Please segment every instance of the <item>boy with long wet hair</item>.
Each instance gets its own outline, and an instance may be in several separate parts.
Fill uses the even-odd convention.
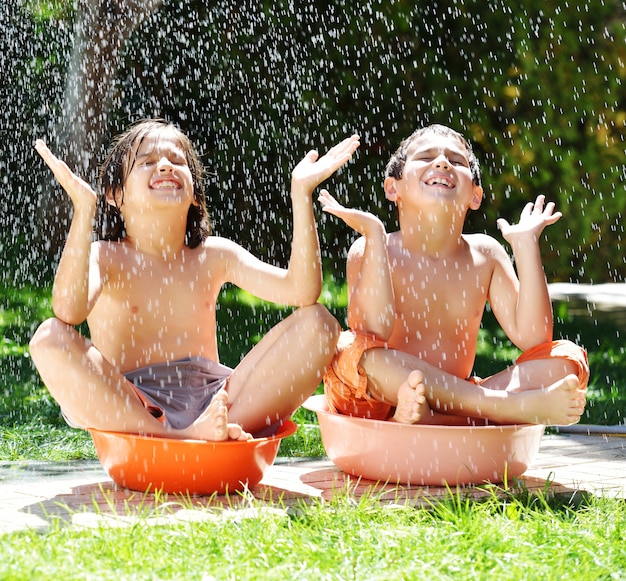
[[[209,234],[208,217],[202,183],[202,168],[189,140],[176,126],[150,119],[133,126],[117,140],[103,167],[99,196],[39,140],[35,147],[73,201],[74,214],[55,279],[52,298],[55,317],[41,324],[30,343],[31,354],[46,386],[60,405],[66,420],[77,427],[179,438],[214,440],[242,440],[271,434],[316,389],[333,354],[339,331],[338,324],[318,301],[322,283],[320,252],[312,204],[312,191],[349,160],[359,144],[356,135],[346,139],[321,157],[312,149],[291,173],[293,235],[290,261],[287,269],[265,263],[231,240]],[[231,283],[265,300],[300,307],[270,331],[233,370],[219,363],[215,305],[223,284]],[[73,326],[88,320],[90,340],[80,334]],[[98,224],[98,241],[92,242],[94,222]]]
[[[166,120],[155,119],[144,121],[133,126],[118,137],[102,165],[100,173],[100,191],[121,192],[120,200],[123,204],[123,191],[126,178],[136,163],[136,159],[129,159],[134,145],[142,142],[150,132],[170,125]],[[181,132],[179,137],[194,184],[194,199],[196,203],[191,205],[188,212],[185,244],[191,248],[197,247],[210,233],[210,223],[204,188],[204,169],[189,138]],[[120,241],[124,236],[124,222],[117,204],[110,204],[105,196],[99,196],[98,201],[96,235],[99,239]]]

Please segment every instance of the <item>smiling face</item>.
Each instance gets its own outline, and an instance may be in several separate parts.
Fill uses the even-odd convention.
[[[385,181],[385,191],[388,199],[397,202],[399,206],[412,203],[423,204],[427,202],[443,204],[451,204],[465,212],[469,209],[477,209],[482,199],[482,188],[474,182],[469,151],[464,142],[452,133],[448,134],[427,130],[408,143],[405,152],[405,160],[400,177],[388,176]]]
[[[188,207],[187,224],[185,243],[191,248],[195,247],[210,235],[210,223],[203,184],[204,169],[190,139],[174,125],[162,119],[145,119],[131,126],[123,133],[117,137],[107,157],[101,167],[96,232],[100,239],[118,241],[126,237],[126,225],[122,212],[127,213],[131,201],[126,197],[127,191],[131,185],[135,194],[140,197],[135,212],[146,213],[147,207],[141,207],[141,196],[146,196],[142,203],[150,204],[157,203],[160,195],[161,202],[174,202],[183,195],[176,203],[182,202]],[[185,199],[189,192],[186,187],[181,191],[178,186],[186,183],[190,171],[192,186],[192,200]],[[158,179],[151,177],[156,171],[157,164],[163,175]],[[128,179],[135,180],[139,187],[136,191]]]
[[[164,127],[148,133],[132,147],[125,162],[127,175],[124,185],[124,198],[115,200],[122,211],[128,210],[128,206],[137,206],[141,208],[147,208],[154,205],[159,206],[166,204],[181,204],[187,210],[194,202],[194,188],[192,174],[177,130],[172,127]]]

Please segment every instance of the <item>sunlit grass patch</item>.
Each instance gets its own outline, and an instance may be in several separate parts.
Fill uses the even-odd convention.
[[[70,428],[66,426],[55,426],[48,424],[30,422],[8,427],[0,425],[0,460],[5,461],[32,460],[60,461],[90,459],[97,459],[91,438],[87,432]]]
[[[521,579],[618,579],[626,573],[626,546],[622,537],[626,523],[626,513],[623,500],[589,497],[571,505],[566,498],[489,494],[477,502],[453,491],[450,495],[424,508],[380,502],[374,494],[355,500],[348,495],[337,494],[331,503],[317,499],[291,507],[276,506],[277,510],[261,510],[253,503],[238,514],[226,512],[210,516],[201,508],[194,518],[191,508],[177,523],[146,510],[144,517],[115,513],[117,519],[79,517],[73,520],[90,526],[76,527],[56,521],[44,532],[24,531],[5,536],[0,544],[0,578],[54,579],[63,571],[63,579],[234,579],[257,580],[311,579],[334,580],[443,579],[493,579],[517,581]],[[99,517],[95,508],[92,517]]]

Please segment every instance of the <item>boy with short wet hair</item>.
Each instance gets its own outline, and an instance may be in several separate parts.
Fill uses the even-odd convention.
[[[408,423],[470,424],[475,422],[561,424],[577,423],[584,410],[589,372],[585,351],[568,341],[553,341],[552,311],[539,250],[539,240],[544,228],[562,217],[542,196],[526,205],[516,226],[500,218],[497,225],[514,252],[516,271],[502,245],[488,235],[462,233],[467,212],[479,209],[483,195],[478,164],[467,139],[446,126],[434,125],[419,130],[403,142],[387,166],[384,188],[386,198],[397,204],[400,229],[388,235],[381,221],[371,213],[345,208],[325,191],[319,198],[325,211],[339,217],[362,235],[350,249],[346,266],[349,292],[348,322],[351,329],[341,335],[336,356],[323,381],[330,408],[341,413]],[[487,301],[506,334],[523,352],[514,365],[484,381],[472,375],[481,320]]]
[[[53,287],[54,318],[42,323],[31,341],[31,355],[44,381],[70,423],[79,427],[171,437],[211,440],[242,439],[270,434],[315,390],[333,354],[340,328],[326,309],[317,302],[322,284],[319,246],[312,205],[312,191],[349,160],[359,144],[357,136],[346,139],[321,157],[311,150],[292,172],[293,242],[288,269],[267,264],[230,240],[209,234],[201,166],[189,140],[178,128],[161,120],[147,120],[132,127],[118,139],[103,167],[99,197],[39,140],[35,146],[73,202],[74,214]],[[219,363],[216,329],[216,304],[221,287],[228,281],[267,301],[301,307],[271,330],[233,370]],[[87,319],[91,340],[80,335],[73,327]],[[98,222],[100,240],[92,242],[93,221]]]

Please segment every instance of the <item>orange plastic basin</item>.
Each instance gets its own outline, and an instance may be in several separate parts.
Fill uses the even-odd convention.
[[[408,425],[391,422],[353,417],[330,412],[324,395],[311,396],[303,406],[317,413],[323,444],[331,461],[344,472],[372,480],[426,486],[477,484],[488,482],[497,483],[525,472],[537,454],[545,426],[528,424],[518,425],[467,427],[436,425]]]
[[[114,482],[120,486],[139,491],[159,490],[170,493],[194,494],[198,495],[228,492],[254,486],[260,482],[267,467],[273,464],[278,452],[280,441],[296,432],[297,424],[290,420],[285,422],[274,436],[241,442],[237,441],[214,442],[151,437],[125,433],[90,430],[100,462]]]

